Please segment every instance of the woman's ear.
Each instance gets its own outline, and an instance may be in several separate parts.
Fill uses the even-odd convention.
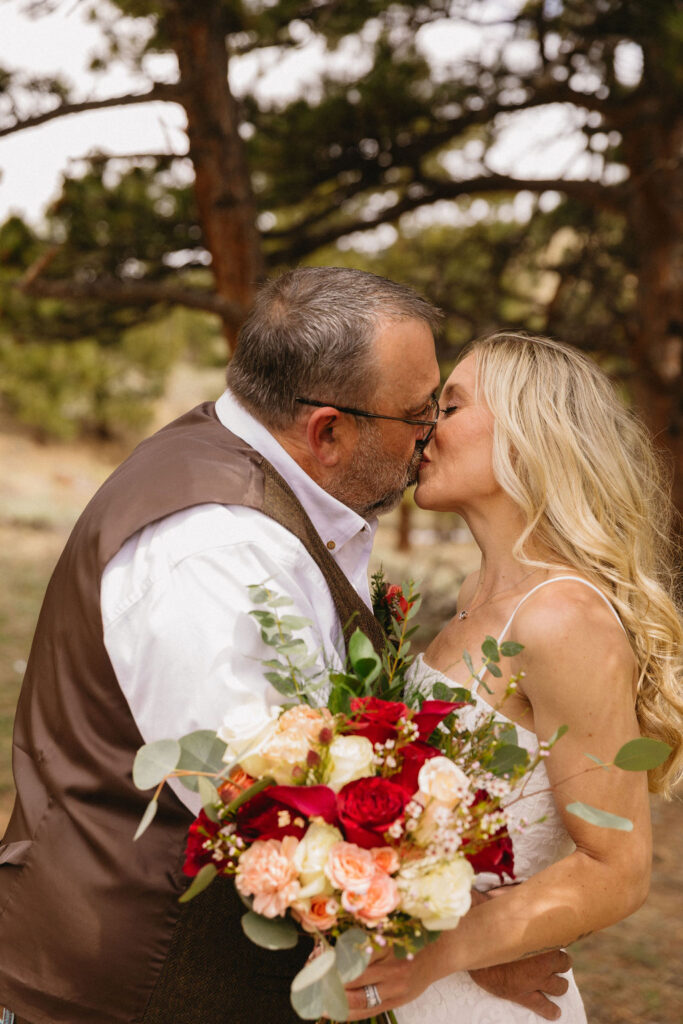
[[[349,431],[346,421],[350,418],[342,416],[334,407],[325,407],[316,409],[309,417],[306,428],[306,436],[309,449],[314,458],[324,467],[331,468],[338,464],[351,439],[348,435]]]

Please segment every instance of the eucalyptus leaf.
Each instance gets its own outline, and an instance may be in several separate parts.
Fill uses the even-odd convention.
[[[224,764],[223,759],[226,749],[226,743],[218,737],[215,731],[209,730],[198,730],[181,737],[180,742],[181,754],[176,767],[181,770],[197,772],[208,772],[214,774],[220,772]],[[192,791],[198,791],[198,778],[194,776],[180,777],[182,784]]]
[[[216,786],[206,776],[199,776],[197,779],[197,787],[202,803],[202,807],[211,817],[210,812],[207,808],[215,812],[214,806],[220,799]],[[211,819],[216,821],[217,817]]]
[[[267,672],[264,677],[277,691],[285,696],[294,696],[297,692],[297,688],[295,684],[288,675],[283,673]]]
[[[470,672],[472,676],[476,676],[476,673],[471,656],[467,650],[464,650],[462,656],[466,666]]]
[[[298,932],[293,922],[287,918],[269,918],[258,914],[251,910],[241,918],[241,926],[246,936],[257,945],[268,950],[294,949],[298,942]]]
[[[489,662],[486,668],[489,673],[493,676],[497,678],[502,677],[502,671],[498,665],[493,662]]]
[[[138,826],[133,838],[136,840],[145,832],[155,817],[158,809],[158,802],[156,799],[152,799],[148,804]]]
[[[179,898],[179,902],[183,903],[188,902],[207,888],[217,874],[217,867],[212,862],[203,866],[194,878],[190,886]]]
[[[518,643],[514,641],[504,641],[499,648],[500,654],[506,657],[511,657],[517,655],[524,649],[524,645]]]
[[[177,740],[165,739],[146,744],[138,750],[134,761],[132,773],[133,780],[138,789],[144,790],[157,785],[176,768],[181,752],[181,747]]]
[[[274,608],[283,607],[288,606],[294,603],[292,598],[285,596],[279,596],[281,597],[271,598],[268,602],[269,607]]]
[[[561,738],[568,732],[569,727],[565,724],[563,724],[555,731],[548,741],[549,746],[552,746]]]
[[[333,1020],[344,1020],[348,1014],[348,1002],[345,1008],[336,1006],[334,1014],[328,1013],[328,995],[326,981],[329,975],[334,975],[343,994],[343,987],[335,966],[336,960],[334,950],[328,949],[307,963],[303,969],[295,976],[291,986],[291,1003],[298,1015],[304,1019],[317,1020],[324,1015],[331,1016]],[[342,1013],[336,1012],[341,1009]]]
[[[646,737],[642,737],[628,742],[620,748],[614,760],[614,765],[626,771],[638,771],[649,770],[658,766],[664,762],[671,752],[671,747],[661,741]]]
[[[287,614],[281,617],[280,622],[280,626],[285,629],[298,630],[312,626],[313,624],[311,620],[302,616],[289,615]]]
[[[488,634],[481,646],[482,653],[487,660],[494,662],[498,662],[500,659],[500,655],[497,640]]]
[[[342,933],[335,946],[337,970],[344,984],[351,982],[364,971],[369,962],[371,954],[368,950],[368,938],[362,929],[354,927]]]
[[[248,585],[249,594],[253,603],[258,604],[265,603],[268,599],[269,595],[269,591],[265,588],[259,585]]]
[[[528,753],[525,749],[514,744],[505,744],[497,747],[486,767],[491,772],[497,776],[502,776],[514,772],[517,767],[525,766],[528,762]]]
[[[633,831],[633,824],[629,819],[618,816],[584,803],[580,802],[575,802],[566,806],[566,811],[593,825],[606,828],[625,831]]]
[[[272,612],[261,610],[252,610],[249,614],[259,622],[263,627],[272,628],[276,626],[276,619]]]

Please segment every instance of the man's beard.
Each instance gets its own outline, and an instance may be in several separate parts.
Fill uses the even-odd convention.
[[[416,483],[424,445],[418,442],[409,462],[388,454],[382,445],[380,432],[373,429],[374,425],[367,425],[371,428],[361,432],[358,449],[351,465],[345,472],[326,486],[327,491],[365,519],[390,511],[398,505],[406,489]]]

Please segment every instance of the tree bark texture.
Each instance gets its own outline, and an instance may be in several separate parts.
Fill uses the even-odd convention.
[[[217,295],[232,306],[239,305],[246,312],[252,303],[256,286],[265,273],[261,245],[256,222],[257,214],[243,142],[239,134],[239,107],[230,90],[228,78],[228,58],[219,2],[204,0],[200,3],[176,0],[171,6],[167,23],[171,44],[178,58],[180,80],[182,87],[181,102],[186,112],[188,123],[189,152],[195,171],[195,195],[205,244],[210,253]],[[223,322],[228,345],[233,350],[236,338],[235,322],[226,318]]]
[[[639,411],[648,424],[659,447],[664,451],[674,470],[674,501],[679,511],[683,512],[683,116],[662,116],[661,98],[651,111],[641,109],[638,121],[624,137],[624,146],[631,173],[631,189],[626,211],[639,253],[637,331],[633,354],[636,371],[634,393]]]

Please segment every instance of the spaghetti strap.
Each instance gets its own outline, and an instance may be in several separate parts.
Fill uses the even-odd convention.
[[[555,582],[571,580],[584,584],[594,591],[606,603],[622,630],[626,632],[617,612],[609,600],[596,585],[578,576],[565,575],[552,578],[536,585],[519,600],[497,640],[498,646],[502,643],[520,607],[539,589]],[[475,692],[486,668],[484,666],[473,682],[472,692]]]

